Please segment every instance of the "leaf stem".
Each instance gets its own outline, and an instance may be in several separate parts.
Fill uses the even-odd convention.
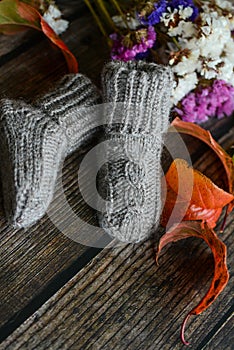
[[[190,312],[185,318],[182,324],[181,329],[180,335],[182,343],[187,346],[190,346],[190,343],[185,340],[185,335],[184,337],[185,331],[185,327],[191,315]]]

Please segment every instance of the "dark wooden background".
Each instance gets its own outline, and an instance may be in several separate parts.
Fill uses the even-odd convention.
[[[195,239],[190,239],[177,243],[162,253],[159,268],[154,263],[155,250],[161,231],[156,232],[154,238],[138,245],[127,245],[120,248],[106,249],[90,248],[74,242],[65,237],[46,216],[29,230],[13,230],[5,221],[1,195],[0,208],[0,329],[1,349],[83,349],[121,349],[143,350],[148,349],[183,349],[179,339],[180,324],[188,311],[197,303],[207,290],[213,271],[213,261],[211,253],[204,243]],[[63,56],[42,34],[30,31],[11,36],[0,36],[0,96],[33,100],[44,93],[67,72],[66,66]],[[228,248],[228,263],[230,270],[230,282],[217,301],[201,316],[192,318],[188,325],[186,334],[192,344],[193,349],[231,350],[233,343],[233,269],[232,258],[233,254],[232,235],[234,228],[233,212],[229,217],[226,230],[222,237]],[[61,37],[78,59],[80,72],[86,74],[100,87],[100,74],[104,63],[109,60],[108,49],[93,20],[82,1],[68,1],[59,1],[60,6],[70,23],[69,28]],[[96,224],[96,214],[84,203],[77,187],[77,170],[84,154],[93,145],[88,145],[86,148],[79,150],[66,159],[63,169],[63,182],[68,199],[77,215],[81,215],[90,223]],[[204,146],[188,137],[186,141],[196,167],[205,172],[224,186],[223,171],[221,165]],[[232,153],[234,141],[234,125],[233,118],[227,118],[205,126],[211,129],[213,134],[228,151]],[[59,194],[55,192],[55,200],[50,206],[62,216],[67,215],[59,205]],[[83,228],[77,227],[77,232]]]

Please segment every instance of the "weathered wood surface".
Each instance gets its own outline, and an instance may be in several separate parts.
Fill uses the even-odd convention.
[[[21,97],[27,99],[33,99],[38,95],[42,94],[67,72],[65,61],[61,52],[56,48],[51,45],[47,39],[42,37],[37,44],[32,46],[28,50],[23,51],[11,60],[5,62],[0,68],[0,95],[15,98]],[[100,74],[104,61],[107,60],[107,48],[105,48],[104,43],[93,21],[92,17],[88,14],[87,16],[76,19],[71,23],[69,28],[65,33],[62,38],[78,59],[80,72],[86,74],[97,83],[100,79]]]
[[[74,242],[62,234],[51,222],[47,215],[29,230],[14,230],[5,222],[2,204],[2,196],[0,196],[0,282],[1,286],[0,295],[0,339],[5,337],[47,299],[99,251]],[[13,36],[0,36],[0,96],[15,97],[22,97],[28,100],[35,99],[36,95],[43,94],[53,83],[61,78],[67,71],[64,58],[58,49],[54,48],[42,34],[33,32],[28,32]],[[86,74],[93,79],[99,80],[99,76],[105,57],[106,49],[92,18],[88,12],[84,17],[84,7],[80,2],[68,1],[63,3],[67,13],[74,16],[69,29],[63,36],[64,40],[78,58],[80,66],[80,71]],[[81,149],[68,158],[63,166],[63,183],[68,202],[72,202],[73,210],[89,222],[96,223],[95,213],[83,202],[77,186],[77,171],[85,149]],[[57,194],[51,208],[57,211],[62,216],[62,209]],[[82,229],[77,226],[77,232]],[[103,51],[99,48],[103,45]],[[88,177],[87,173],[83,175]]]
[[[72,241],[61,233],[46,216],[29,230],[12,230],[5,221],[0,195],[0,339],[4,339],[37,310],[39,310],[2,344],[0,348],[27,349],[90,349],[166,349],[179,348],[178,335],[179,324],[189,308],[188,301],[203,295],[212,272],[212,260],[204,244],[199,244],[196,240],[180,243],[161,257],[159,270],[154,263],[154,243],[149,241],[142,245],[125,247],[123,251],[117,250],[106,250],[76,276],[77,272],[100,250],[88,248]],[[66,66],[62,54],[55,48],[40,33],[28,32],[13,36],[0,36],[0,96],[4,96],[32,100],[43,93],[66,73]],[[86,74],[99,86],[100,74],[103,64],[108,58],[107,48],[97,29],[91,16],[85,9],[81,1],[60,1],[66,14],[71,20],[69,30],[61,36],[78,59],[80,71]],[[228,287],[223,295],[205,315],[191,321],[187,334],[198,348],[214,349],[213,344],[219,344],[221,350],[229,347],[229,340],[222,335],[221,326],[227,335],[231,325],[230,314],[231,280]],[[63,182],[68,201],[72,204],[73,210],[91,223],[96,224],[95,214],[83,201],[77,187],[77,171],[84,152],[93,145],[90,145],[67,158],[63,168]],[[213,164],[213,159],[204,155],[204,148],[190,140],[189,147],[195,161],[200,156],[200,167],[208,166],[207,171],[216,179],[221,167]],[[217,121],[211,129],[218,138],[233,126],[233,118],[228,120]],[[232,254],[231,239],[233,226],[232,217],[224,237],[226,242],[230,247],[229,258]],[[57,192],[52,207],[61,216],[65,215],[59,203],[59,196]],[[224,138],[228,149],[233,144],[233,135],[231,130]],[[49,302],[40,308],[62,285],[66,285]],[[78,234],[83,228],[77,227]]]
[[[98,251],[74,242],[65,236],[55,227],[46,215],[40,222],[27,230],[12,230],[5,221],[2,210],[0,225],[1,236],[0,247],[1,251],[0,260],[1,271],[0,272],[0,279],[1,289],[0,294],[1,326],[15,318],[21,316],[17,313],[21,312],[31,301],[35,302],[35,297],[44,293],[52,293],[45,289],[50,287],[48,285],[56,276],[60,285],[65,277],[62,273],[74,264],[73,269],[77,270],[82,264],[82,258],[85,262],[85,254],[93,254]],[[82,200],[81,196],[77,190],[77,182],[75,181],[77,174],[77,170],[81,157],[75,154],[65,162],[63,174],[64,182],[64,188],[68,200],[73,199],[72,209],[78,214],[82,214],[84,218],[88,222],[95,224],[95,215]],[[53,209],[58,212],[62,221],[64,216],[63,209],[63,205],[59,200],[55,194],[54,202],[57,206]],[[76,227],[79,233],[80,228]]]
[[[102,349],[106,350],[115,349],[121,350],[126,349],[183,349],[178,336],[180,325],[188,311],[195,306],[207,290],[213,271],[213,261],[211,253],[205,243],[197,239],[184,240],[163,251],[159,261],[159,268],[155,263],[155,252],[160,232],[156,232],[155,238],[138,245],[126,245],[105,249],[75,276],[10,336],[3,342],[0,348],[12,350],[21,349],[76,349]],[[232,236],[234,229],[233,214],[228,219],[227,226],[222,238],[228,247],[230,278],[228,286],[218,299],[204,314],[192,318],[186,330],[186,335],[193,345],[193,349],[232,349],[229,337],[223,336],[221,328],[225,330],[225,335],[230,333],[229,327],[233,326],[231,318],[233,311],[232,289],[233,285],[233,270],[232,257],[233,253]],[[233,136],[234,128],[223,139],[228,146],[233,145]],[[203,161],[203,171],[210,163]],[[214,171],[219,173],[222,169],[215,167]]]

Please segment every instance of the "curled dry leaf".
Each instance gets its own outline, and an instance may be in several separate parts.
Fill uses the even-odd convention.
[[[67,63],[69,70],[70,73],[77,73],[78,71],[78,64],[76,59],[73,55],[69,50],[68,48],[64,43],[52,29],[43,18],[41,15],[40,19],[41,23],[41,27],[43,32],[51,41],[54,44],[59,48],[61,49],[64,56],[67,62]]]
[[[228,155],[225,151],[213,138],[210,132],[197,125],[193,123],[187,122],[183,122],[180,118],[176,117],[173,121],[171,125],[176,128],[178,132],[187,134],[199,139],[205,143],[214,151],[221,161],[224,167],[228,182],[228,190],[232,195],[234,192],[234,166],[232,158]],[[228,205],[228,213],[230,213],[234,207],[234,200]]]
[[[70,73],[78,73],[78,65],[77,60],[57,34],[53,30],[47,23],[36,9],[28,4],[21,1],[13,0],[0,0],[0,33],[7,34],[13,34],[19,31],[25,30],[26,28],[30,28],[38,30],[43,32],[49,39],[49,40],[59,48],[60,48],[66,60],[68,67]]]
[[[221,214],[223,207],[233,201],[234,197],[232,194],[228,193],[216,186],[213,182],[200,172],[190,167],[186,161],[182,159],[175,159],[171,165],[165,177],[167,189],[166,199],[161,219],[161,223],[165,228],[173,211],[173,219],[174,223],[179,222],[182,216],[184,221],[197,220],[201,220],[208,223],[211,228],[214,228]],[[193,179],[193,185],[190,191],[187,184],[188,179]]]
[[[182,325],[181,330],[181,341],[186,345],[190,345],[186,341],[184,337],[185,325],[191,315],[197,315],[201,313],[209,307],[214,301],[222,291],[225,287],[229,279],[229,275],[226,262],[226,258],[227,252],[225,244],[221,241],[213,230],[209,227],[207,223],[202,224],[201,222],[197,221],[184,221],[178,225],[174,228],[172,227],[160,240],[157,253],[156,262],[160,253],[163,248],[169,243],[174,242],[194,236],[203,239],[208,245],[211,249],[213,254],[214,260],[214,273],[212,281],[208,291],[196,307],[193,308],[186,317]]]

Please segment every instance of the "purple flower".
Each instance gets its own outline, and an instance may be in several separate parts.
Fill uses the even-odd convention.
[[[205,122],[209,118],[217,116],[218,118],[222,118],[225,116],[230,116],[234,111],[234,87],[223,80],[215,80],[211,86],[206,88],[201,88],[194,92],[189,93],[181,102],[180,108],[175,108],[175,110],[181,117],[184,121],[200,123]]]
[[[179,6],[183,6],[183,8],[190,7],[193,9],[193,13],[189,19],[192,21],[194,21],[197,17],[199,13],[199,11],[198,7],[196,7],[193,1],[194,0],[171,0],[168,5],[170,7],[173,9],[179,9]]]
[[[166,13],[167,4],[167,0],[159,0],[159,1],[154,3],[153,5],[153,9],[151,13],[146,15],[142,15],[140,12],[138,15],[139,19],[142,24],[148,26],[152,26],[156,24],[160,23],[160,18],[165,11]]]
[[[139,57],[138,55],[143,53],[147,53],[148,49],[153,47],[155,43],[156,39],[156,33],[153,27],[151,26],[145,29],[140,29],[137,31],[143,35],[140,36],[142,40],[131,43],[131,45],[126,45],[125,41],[126,37],[125,36],[121,36],[115,33],[110,35],[110,37],[113,41],[113,45],[111,53],[111,58],[114,60],[129,61],[135,59]],[[135,37],[137,37],[136,34]]]

